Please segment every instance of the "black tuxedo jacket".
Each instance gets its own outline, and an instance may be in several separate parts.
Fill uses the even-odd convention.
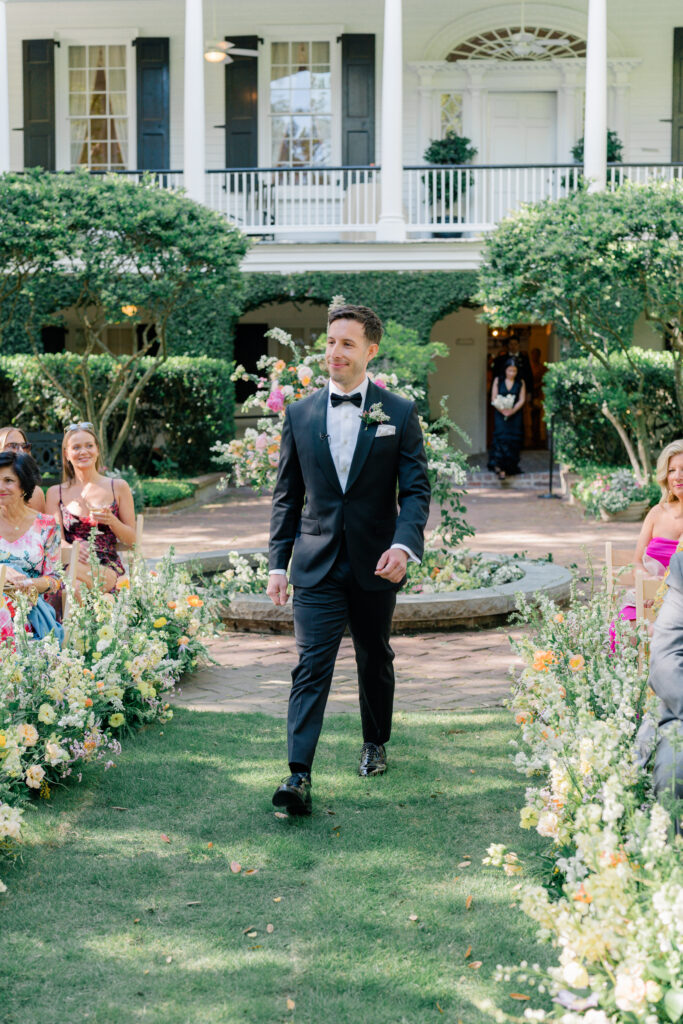
[[[369,590],[397,589],[397,585],[374,575],[379,556],[394,543],[404,544],[421,559],[424,547],[424,528],[429,514],[430,490],[424,446],[415,403],[368,382],[364,409],[380,401],[396,433],[377,437],[377,424],[361,424],[345,491],[341,487],[327,440],[328,386],[287,407],[282,434],[277,480],[273,497],[269,552],[269,569],[287,569],[291,557],[290,580],[294,586],[313,587],[331,570],[344,535],[353,572],[360,587]]]

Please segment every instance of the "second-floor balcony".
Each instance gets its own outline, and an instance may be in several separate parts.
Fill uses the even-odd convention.
[[[346,241],[375,240],[380,212],[382,181],[381,167],[279,167],[207,170],[204,203],[248,234],[262,238],[304,241]],[[582,186],[582,168],[576,164],[544,165],[415,165],[402,168],[402,196],[406,235],[410,237],[476,237],[491,231],[504,218],[525,205],[568,196]],[[649,164],[609,164],[607,171],[607,189],[614,189],[626,181],[641,183],[657,180],[667,182],[683,178],[683,163]],[[177,191],[184,186],[182,170],[160,170],[152,172],[161,187]],[[119,172],[138,180],[144,172]]]

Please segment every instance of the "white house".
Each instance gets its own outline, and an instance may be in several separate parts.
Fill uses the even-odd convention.
[[[623,144],[623,170],[607,169],[607,187],[623,172],[632,180],[681,175],[683,159],[683,12],[680,0],[547,0],[543,2],[468,0],[290,0],[256,0],[242,5],[225,0],[0,0],[0,172],[38,165],[61,171],[80,166],[129,173],[153,169],[164,187],[184,187],[192,197],[224,214],[255,239],[243,269],[278,274],[308,271],[438,271],[457,275],[477,268],[482,235],[519,203],[563,194],[573,185],[571,148],[586,131],[586,176],[600,178],[605,127],[614,130]],[[448,343],[450,353],[432,391],[451,395],[451,411],[471,435],[475,452],[486,447],[486,366],[497,340],[466,305],[438,319],[431,336]],[[281,303],[246,313],[240,346],[258,350],[256,325],[278,323],[308,337],[324,325],[322,306]],[[425,167],[424,148],[451,128],[469,138],[478,152],[469,170]],[[552,360],[556,355],[553,338],[541,327],[521,330],[522,346]],[[644,325],[642,343],[660,344]]]

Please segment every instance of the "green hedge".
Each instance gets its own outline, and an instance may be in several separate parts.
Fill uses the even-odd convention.
[[[623,352],[610,356],[611,372],[590,357],[569,358],[549,366],[544,379],[545,414],[547,422],[553,421],[556,458],[576,469],[628,465],[627,455],[616,431],[600,411],[605,400],[626,428],[632,439],[636,436],[633,427],[636,415],[645,417],[653,464],[662,446],[683,435],[683,427],[676,403],[672,355],[668,352],[656,352],[633,348],[628,355],[637,365],[644,378],[642,396],[638,396],[639,379]],[[615,371],[620,387],[614,388]]]
[[[198,485],[188,480],[154,478],[152,479],[143,479],[141,483],[144,507],[161,507],[193,497]]]
[[[328,305],[334,295],[342,294],[348,302],[370,306],[386,321],[390,319],[416,331],[424,342],[428,341],[432,325],[442,317],[466,304],[477,289],[477,276],[475,271],[457,272],[370,271],[361,273],[347,272],[312,272],[288,274],[262,273],[244,273],[243,313],[273,302],[302,302],[307,300]]]
[[[231,380],[231,365],[223,360],[200,357],[172,357],[162,364],[142,393],[135,425],[117,463],[122,466],[129,463],[142,475],[177,473],[190,476],[215,468],[210,449],[216,440],[230,440],[234,434],[234,386]],[[17,355],[0,357],[0,423],[16,423],[25,429],[61,432],[65,424],[79,418],[78,410],[69,407],[41,370],[33,356]],[[66,380],[76,372],[78,357],[69,353],[43,357],[56,378]],[[91,356],[91,371],[96,393],[102,393],[114,362],[112,356]]]

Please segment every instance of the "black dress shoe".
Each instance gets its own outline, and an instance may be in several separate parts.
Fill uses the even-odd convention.
[[[380,775],[386,771],[386,753],[385,746],[367,742],[363,744],[359,768],[359,776],[366,777]]]
[[[295,773],[281,783],[272,799],[273,806],[284,808],[290,815],[310,815],[312,811],[311,782],[310,774]]]

